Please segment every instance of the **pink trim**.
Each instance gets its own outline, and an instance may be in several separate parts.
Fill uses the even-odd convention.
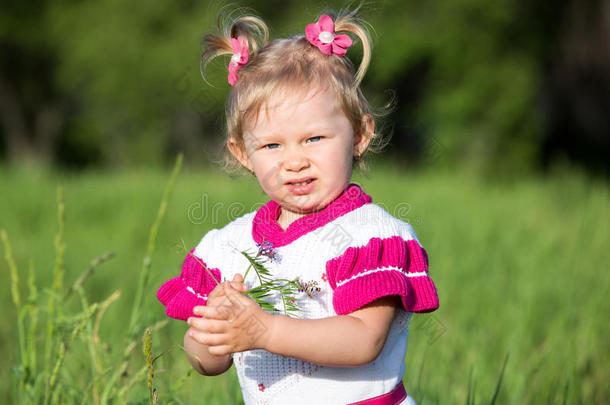
[[[404,385],[402,381],[400,381],[393,390],[387,393],[368,399],[348,404],[349,405],[395,405],[400,404],[403,400],[407,398],[407,394]]]
[[[371,197],[365,193],[357,184],[350,183],[344,192],[335,200],[323,209],[317,212],[309,214],[295,221],[284,231],[277,222],[281,211],[281,206],[276,202],[272,200],[260,208],[253,219],[252,232],[252,236],[256,243],[261,243],[265,241],[273,243],[274,247],[278,247],[287,245],[302,236],[330,222],[339,217],[372,201]]]
[[[334,292],[333,297],[333,305],[336,313],[341,315],[350,313],[379,298],[391,295],[400,295],[404,310],[412,312],[429,312],[438,308],[438,298],[434,284],[428,275],[428,259],[425,251],[416,240],[405,241],[398,236],[382,239],[373,237],[366,246],[348,248],[342,255],[327,262],[326,271],[329,283]]]
[[[184,320],[193,315],[193,307],[200,305],[205,305],[207,296],[215,287],[216,283],[203,267],[201,263],[205,264],[201,259],[194,257],[194,248],[186,257],[183,263],[180,277],[174,277],[163,284],[157,291],[157,297],[162,304],[166,306],[166,314],[172,318]],[[221,281],[221,274],[220,270],[212,268],[208,268],[217,280]]]

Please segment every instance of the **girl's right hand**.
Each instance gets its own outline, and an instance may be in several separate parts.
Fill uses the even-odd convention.
[[[243,292],[247,291],[248,288],[246,284],[243,283],[243,276],[240,274],[235,274],[231,282],[227,281],[217,284],[215,288],[211,291],[207,298],[206,306],[211,307],[220,307],[225,306],[230,307],[231,303],[226,296],[224,284],[230,284],[232,288],[238,291]],[[201,312],[201,306],[196,306],[193,310],[194,315],[198,316]]]

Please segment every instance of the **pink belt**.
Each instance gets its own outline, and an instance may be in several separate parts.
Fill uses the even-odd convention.
[[[390,392],[375,397],[352,403],[347,405],[396,405],[403,401],[407,396],[407,394],[402,381]]]

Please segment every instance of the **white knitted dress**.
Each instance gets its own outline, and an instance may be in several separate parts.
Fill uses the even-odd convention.
[[[378,298],[389,295],[401,295],[403,307],[397,310],[384,347],[374,362],[358,367],[337,367],[323,366],[258,350],[235,353],[233,357],[245,404],[349,404],[389,392],[402,380],[407,343],[408,324],[413,312],[429,312],[439,307],[436,291],[427,271],[427,258],[410,225],[393,217],[377,205],[357,185],[351,185],[343,194],[323,210],[297,220],[284,232],[276,222],[280,207],[271,201],[260,209],[235,220],[221,229],[208,232],[192,253],[223,279],[231,279],[235,273],[244,274],[249,263],[240,251],[257,252],[261,242],[272,242],[275,256],[265,264],[274,276],[289,279],[298,279],[317,288],[298,294],[298,318],[315,319],[347,314]],[[158,297],[166,306],[168,315],[181,320],[191,316],[193,305],[203,305],[214,284],[198,263],[192,263],[187,255],[181,276],[168,281],[159,289]],[[253,318],[250,330],[253,337],[264,331],[262,325]],[[245,282],[250,288],[258,285],[257,275],[250,271]],[[279,295],[271,298],[281,308]],[[402,404],[413,403],[409,396]]]

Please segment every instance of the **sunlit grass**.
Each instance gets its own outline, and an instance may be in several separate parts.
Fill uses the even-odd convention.
[[[609,381],[610,348],[607,315],[610,311],[607,245],[610,201],[607,185],[581,175],[559,172],[550,178],[530,177],[502,184],[453,173],[405,173],[393,168],[373,168],[370,178],[355,176],[372,198],[397,216],[412,223],[430,258],[430,271],[440,293],[440,309],[432,314],[415,316],[410,332],[405,375],[406,388],[419,404],[454,403],[491,403],[506,357],[507,363],[496,403],[606,403],[610,397]],[[0,296],[2,308],[28,307],[27,312],[5,310],[0,327],[0,342],[5,349],[0,380],[6,403],[15,402],[19,369],[10,368],[25,361],[48,373],[38,389],[43,397],[57,366],[57,378],[74,381],[72,391],[94,390],[80,375],[60,371],[79,365],[92,374],[100,367],[90,347],[119,359],[127,348],[125,333],[166,319],[162,307],[155,299],[156,287],[177,273],[184,255],[181,242],[193,247],[208,229],[221,226],[267,200],[252,178],[231,179],[217,172],[186,170],[179,174],[152,252],[149,248],[150,227],[156,217],[168,172],[88,173],[81,176],[1,171],[0,228],[5,229],[12,247],[13,266],[1,261],[0,273],[6,280]],[[150,353],[157,358],[154,363],[154,384],[162,404],[175,394],[184,403],[200,402],[205,398],[218,403],[239,403],[240,395],[234,371],[218,377],[201,377],[191,372],[180,345],[186,324],[172,320],[162,329],[154,331]],[[34,345],[44,349],[50,300],[55,300],[60,283],[65,293],[84,273],[89,274],[81,289],[52,310],[67,315],[88,311],[71,319],[71,333],[82,324],[77,336],[92,336],[81,345],[65,345],[55,344],[47,361],[44,350],[35,355],[24,355],[21,348]],[[112,372],[128,387],[113,394],[126,399],[149,401],[147,358],[136,347],[129,364],[129,379],[120,376],[121,361]],[[57,183],[64,185],[65,226],[58,230]],[[147,254],[151,264],[139,306],[133,306]],[[116,256],[93,265],[90,261],[110,252]],[[129,328],[135,310],[138,327]],[[28,306],[28,302],[43,302],[43,306]],[[101,387],[97,394],[101,400],[105,392]],[[140,333],[134,339],[141,348]]]

